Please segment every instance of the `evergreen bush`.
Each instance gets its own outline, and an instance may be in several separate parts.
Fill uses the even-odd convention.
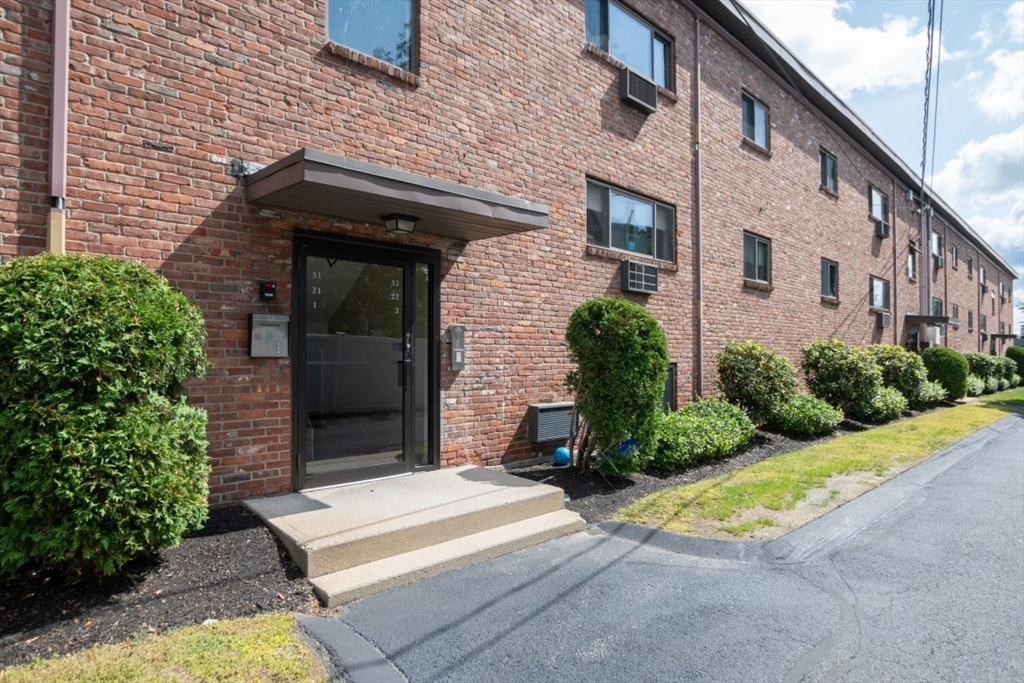
[[[938,346],[925,349],[921,355],[928,370],[928,380],[939,383],[946,391],[948,400],[956,400],[964,397],[966,393],[969,370],[969,364],[962,354],[950,348]]]
[[[799,438],[819,436],[833,432],[843,419],[843,413],[822,400],[801,392],[795,392],[783,403],[775,407],[768,424],[769,428],[783,434]]]
[[[1016,364],[1012,358],[1004,357],[993,357],[997,367],[997,376],[998,376],[1009,381],[1016,372],[1017,368]]]
[[[985,381],[975,375],[971,374],[967,377],[966,390],[966,396],[975,397],[980,396],[984,393],[985,387]]]
[[[657,442],[657,427],[668,369],[668,351],[667,340],[656,319],[641,306],[625,299],[604,297],[591,300],[578,306],[570,317],[566,334],[571,359],[577,367],[567,375],[567,386],[575,392],[576,408],[581,418],[581,430],[573,449],[577,467],[587,470],[604,455],[608,459],[608,473],[623,474],[641,469],[653,457]],[[620,453],[622,443],[631,437],[637,446]]]
[[[663,414],[659,420],[657,450],[648,468],[662,473],[733,454],[749,442],[754,435],[755,429],[751,420],[739,407],[714,398],[696,401],[677,411]]]
[[[1000,379],[995,377],[990,377],[984,380],[985,384],[985,389],[984,393],[989,394],[997,392],[1000,390]]]
[[[1013,388],[1021,385],[1022,377],[1018,374],[1014,373],[1009,380],[1009,384],[1010,388]]]
[[[858,407],[857,412],[858,418],[868,423],[877,424],[888,422],[899,417],[908,407],[908,402],[900,392],[893,388],[884,386],[878,388],[874,395],[867,401]]]
[[[802,349],[804,360],[802,366],[811,393],[854,419],[865,420],[879,411],[872,405],[883,385],[882,373],[871,354],[866,350],[837,339],[817,340]]]
[[[947,394],[945,390],[939,383],[926,380],[920,387],[917,394],[913,398],[908,400],[909,407],[914,410],[921,410],[929,408],[939,404],[946,398]]]
[[[898,390],[907,400],[910,408],[919,409],[937,403],[943,399],[932,400],[935,392],[931,390],[925,392],[924,386],[927,381],[927,370],[920,356],[899,346],[882,344],[870,345],[867,350],[881,370],[883,385]]]
[[[186,405],[183,383],[206,372],[204,323],[198,309],[162,277],[141,265],[111,257],[41,255],[13,260],[0,267],[0,449],[0,568],[11,573],[32,562],[110,574],[138,555],[176,544],[184,533],[199,526],[206,518],[208,493],[204,411]]]
[[[796,372],[789,360],[756,342],[729,342],[719,355],[717,361],[719,389],[726,400],[744,409],[757,425],[769,420],[773,410],[788,400],[796,390]]]
[[[1017,375],[1024,377],[1024,346],[1011,346],[1006,349],[1005,357],[1014,361],[1016,365],[1016,369],[1015,371]]]
[[[965,352],[962,354],[968,362],[969,370],[969,374],[973,374],[986,381],[993,377],[998,378],[1001,374],[1001,370],[998,357],[986,354],[975,352]]]

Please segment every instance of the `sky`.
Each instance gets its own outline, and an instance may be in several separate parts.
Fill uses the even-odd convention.
[[[936,28],[942,18],[942,36],[935,38],[926,178],[938,194],[1015,268],[1014,304],[1024,301],[1024,57],[1024,0],[935,0]],[[921,172],[928,15],[927,0],[741,0],[743,5],[776,35],[793,53],[856,112],[911,168]],[[1024,314],[1015,308],[1014,332],[1021,333]],[[938,118],[933,142],[932,128]]]

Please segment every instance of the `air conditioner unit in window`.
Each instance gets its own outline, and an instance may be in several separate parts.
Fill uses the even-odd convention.
[[[935,259],[935,267],[940,269],[944,267],[944,256],[936,256]]]
[[[988,292],[988,288],[987,284],[982,283],[984,284],[981,284],[981,288],[982,294],[987,294]]]
[[[878,328],[882,329],[891,327],[892,321],[891,317],[891,313],[887,312],[878,312],[876,315],[876,324]]]
[[[620,72],[619,88],[620,100],[648,114],[655,112],[657,107],[657,98],[658,90],[657,85],[631,70],[627,67],[623,67]]]
[[[626,292],[631,292],[647,294],[652,294],[658,292],[658,270],[656,266],[626,260],[621,263],[621,291]]]
[[[875,236],[879,238],[887,238],[889,235],[889,224],[885,221],[876,219],[876,225]]]

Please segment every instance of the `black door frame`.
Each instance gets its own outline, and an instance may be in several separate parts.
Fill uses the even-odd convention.
[[[292,489],[298,491],[438,468],[440,461],[440,252],[429,248],[348,238],[296,230],[293,245],[292,304],[294,313],[291,327],[292,371]],[[381,263],[403,263],[403,330],[412,331],[415,312],[415,264],[427,264],[429,268],[429,283],[428,358],[404,362],[403,413],[404,466],[345,470],[327,475],[319,475],[315,483],[306,475],[306,346],[305,341],[306,259],[308,255],[361,259]],[[425,417],[429,434],[428,445],[429,465],[417,465],[414,449],[415,438],[415,364],[426,363],[428,404]]]

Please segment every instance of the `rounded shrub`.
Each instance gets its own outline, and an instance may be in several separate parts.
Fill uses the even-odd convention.
[[[1016,372],[1017,368],[1016,364],[1011,358],[1003,357],[993,357],[997,367],[997,374],[1003,379],[1010,380]]]
[[[808,387],[812,394],[844,412],[847,416],[860,420],[866,420],[874,411],[870,407],[878,392],[883,386],[881,372],[872,355],[864,349],[837,339],[817,340],[802,349],[804,360],[802,365]]]
[[[602,454],[609,459],[610,474],[623,474],[641,469],[646,461],[653,457],[657,441],[657,427],[668,369],[668,347],[666,338],[656,319],[641,306],[622,298],[603,297],[587,301],[576,308],[570,317],[566,334],[571,359],[577,366],[567,377],[567,384],[575,393],[577,411],[582,418],[581,433],[575,449],[577,467],[588,470]],[[631,437],[637,446],[619,454],[621,444]]]
[[[1000,390],[1000,382],[999,378],[993,377],[989,377],[984,380],[985,384],[985,389],[984,393],[989,394],[997,392]]]
[[[985,387],[985,381],[975,375],[971,374],[967,377],[966,390],[966,396],[975,397],[980,396],[984,393]]]
[[[796,392],[773,410],[768,426],[774,431],[794,437],[803,438],[824,435],[832,432],[844,418],[843,413],[822,400],[801,392]]]
[[[29,561],[109,574],[138,555],[176,544],[184,533],[206,520],[208,493],[204,411],[186,405],[182,384],[206,371],[204,323],[198,309],[164,279],[144,266],[112,257],[42,255],[15,259],[0,267],[0,435],[0,568],[12,573]]]
[[[725,400],[743,408],[757,425],[769,420],[773,409],[787,400],[796,390],[796,371],[787,358],[754,341],[728,342],[717,358],[718,386]]]
[[[1014,361],[1016,365],[1016,369],[1015,371],[1017,375],[1024,377],[1024,346],[1014,346],[1006,348],[1005,357]]]
[[[1022,377],[1018,374],[1014,373],[1009,380],[1009,384],[1010,388],[1013,388],[1021,385]]]
[[[929,408],[939,404],[946,398],[947,394],[945,390],[938,382],[926,381],[919,388],[918,393],[912,398],[908,398],[908,403],[910,408],[916,410],[920,410]]]
[[[928,379],[938,383],[945,389],[949,400],[956,400],[964,397],[966,393],[967,378],[969,373],[969,364],[962,354],[950,348],[938,346],[925,349],[921,355],[928,371]]]
[[[882,374],[883,385],[898,390],[907,400],[911,408],[918,408],[926,406],[928,402],[923,402],[922,389],[927,380],[927,370],[920,356],[899,346],[882,344],[868,346],[867,351],[878,366]]]
[[[1002,372],[998,361],[998,357],[986,354],[975,352],[966,352],[962,354],[967,361],[969,368],[969,374],[973,374],[986,381],[993,377],[998,378]]]
[[[749,442],[755,433],[755,427],[745,412],[736,406],[721,400],[712,398],[696,401],[675,412],[664,413],[659,419],[657,450],[648,467],[656,471],[666,472],[733,454]]]
[[[880,387],[870,399],[858,408],[857,413],[860,419],[871,424],[881,424],[897,418],[908,408],[908,402],[900,392],[890,387]]]

